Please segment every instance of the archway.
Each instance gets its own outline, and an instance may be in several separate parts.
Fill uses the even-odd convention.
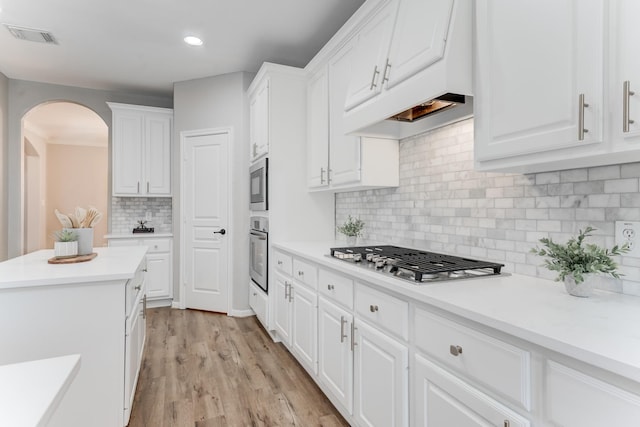
[[[107,232],[109,199],[108,186],[109,173],[108,136],[108,127],[102,118],[89,108],[72,102],[57,101],[40,104],[25,114],[22,121],[23,125],[23,205],[24,218],[23,247],[25,253],[53,246],[52,233],[62,228],[54,213],[55,208],[65,213],[72,213],[76,206],[86,207],[94,206],[104,215],[102,221],[96,225],[94,233],[94,246],[105,246],[104,236]]]

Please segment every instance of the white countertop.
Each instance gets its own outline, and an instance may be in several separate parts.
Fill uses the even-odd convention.
[[[328,242],[293,242],[277,244],[273,246],[352,276],[366,282],[480,323],[514,336],[631,379],[640,382],[640,297],[631,296],[596,290],[591,298],[579,298],[567,294],[562,283],[521,275],[509,275],[418,285],[371,270],[361,268],[328,256],[330,247],[344,246],[344,243]]]
[[[173,234],[168,232],[162,233],[152,233],[135,233],[113,234],[108,234],[103,237],[108,240],[111,239],[134,239],[132,238],[138,239],[145,238],[143,239],[150,238],[169,238],[173,237]]]
[[[50,264],[46,261],[54,256],[53,250],[41,250],[0,263],[0,290],[25,287],[42,286],[117,280],[127,280],[133,278],[148,249],[146,246],[128,246],[126,247],[94,248],[94,252],[98,254],[96,258],[86,262],[67,264]]]
[[[80,355],[71,355],[54,358],[32,361],[0,366],[0,426],[24,427],[45,426],[56,409],[80,368]]]

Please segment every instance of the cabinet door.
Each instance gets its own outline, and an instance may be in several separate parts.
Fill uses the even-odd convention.
[[[389,53],[389,69],[385,70],[387,79],[386,88],[392,87],[421,71],[442,58],[444,54],[448,31],[453,9],[453,0],[401,0],[399,6]]]
[[[304,364],[313,372],[317,374],[317,295],[300,285],[296,285],[290,292],[292,292],[292,340],[291,344],[294,352],[300,362]]]
[[[408,350],[406,346],[390,338],[376,329],[362,322],[356,322],[356,343],[354,357],[355,410],[354,416],[360,426],[397,427],[408,426]]]
[[[611,126],[617,143],[617,148],[628,149],[638,149],[640,145],[640,57],[637,53],[637,42],[640,38],[640,27],[637,23],[637,18],[640,14],[640,3],[636,0],[617,0],[611,2],[611,43],[612,61],[611,66],[612,74],[610,92],[610,100],[613,113]],[[628,82],[629,88],[633,95],[625,91],[625,82]],[[625,110],[625,101],[629,103]]]
[[[319,353],[318,357],[319,373],[319,379],[330,391],[335,399],[339,401],[349,413],[353,415],[353,354],[350,347],[351,341],[350,327],[353,321],[352,315],[321,297],[318,306],[318,337]]]
[[[250,104],[250,131],[252,160],[268,153],[269,148],[270,133],[269,114],[269,87],[270,83],[268,78],[259,88]]]
[[[135,306],[132,316],[127,322],[127,327],[125,339],[125,399],[124,403],[125,417],[125,426],[128,422],[131,410],[141,363],[145,336],[146,320],[142,314],[143,304],[140,300],[136,308]]]
[[[463,381],[445,371],[421,356],[416,354],[415,361],[415,368],[412,375],[414,399],[415,405],[413,411],[412,425],[428,427],[436,426],[477,427],[509,426],[514,427],[526,427],[530,425],[529,421],[523,418],[496,401],[475,389]]]
[[[169,298],[171,295],[170,282],[171,284],[171,261],[169,253],[149,253],[146,255],[147,265],[147,273],[146,277],[147,287],[147,294],[149,298]]]
[[[329,109],[330,113],[329,125],[330,133],[330,159],[329,163],[331,171],[330,178],[332,185],[341,185],[360,182],[361,176],[361,152],[360,137],[345,134],[344,119],[344,108],[352,70],[354,66],[355,40],[351,40],[332,57],[329,62],[329,83],[330,105]]]
[[[275,311],[273,320],[275,329],[284,343],[291,343],[291,312],[290,295],[291,281],[277,273],[274,275],[275,279],[274,293],[275,301]]]
[[[329,94],[327,70],[328,69],[324,68],[311,78],[308,84],[307,91],[307,127],[308,185],[309,188],[318,188],[328,186],[329,154]],[[343,103],[340,109],[341,114],[343,111]]]
[[[476,5],[476,38],[475,127],[476,161],[489,160],[571,147],[578,147],[603,141],[603,23],[604,9],[603,0],[547,0],[532,2],[521,0],[477,0]],[[578,100],[584,95],[584,108]]]
[[[383,85],[383,77],[389,46],[398,0],[383,0],[383,8],[363,26],[356,36],[356,44],[353,61],[353,67],[351,71],[351,78],[344,109],[348,111],[380,93]]]
[[[146,154],[145,171],[146,179],[144,192],[151,195],[171,195],[171,153],[172,117],[169,115],[148,113],[145,118],[145,128]]]
[[[127,111],[114,111],[113,116],[112,132],[113,156],[113,195],[133,195],[140,194],[142,189],[142,176],[143,172],[141,168],[143,160],[143,140],[144,118],[142,113]]]

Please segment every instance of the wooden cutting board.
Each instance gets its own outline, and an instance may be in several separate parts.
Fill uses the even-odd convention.
[[[54,257],[49,259],[48,262],[50,264],[68,264],[84,262],[89,261],[97,257],[97,253],[91,253],[91,254],[65,258],[58,258]]]

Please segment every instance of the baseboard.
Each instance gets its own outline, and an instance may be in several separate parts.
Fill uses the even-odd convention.
[[[172,301],[171,306],[174,309],[181,309],[180,302],[178,301]]]
[[[163,299],[159,299],[151,300],[147,299],[147,307],[149,308],[166,307],[173,307],[173,303],[171,298],[161,298]]]
[[[228,312],[228,316],[235,317],[249,317],[255,315],[254,311],[252,309],[238,310],[233,309]]]

